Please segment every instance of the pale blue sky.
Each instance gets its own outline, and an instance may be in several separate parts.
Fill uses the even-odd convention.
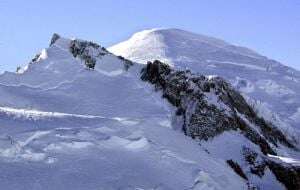
[[[53,0],[49,1],[33,0],[0,0],[0,71],[7,70],[14,70],[19,65],[23,65],[29,62],[32,57],[43,48],[48,46],[52,33],[56,32],[67,37],[76,37],[95,41],[106,47],[126,39],[133,33],[140,30],[159,27],[168,28],[179,28],[220,38],[232,43],[245,46],[255,50],[262,54],[288,65],[300,69],[300,0],[294,0],[225,0],[150,0],[71,0]]]

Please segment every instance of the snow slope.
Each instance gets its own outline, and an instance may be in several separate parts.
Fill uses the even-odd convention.
[[[282,127],[287,133],[293,134],[298,141],[300,126],[299,120],[300,98],[300,72],[292,68],[285,66],[278,62],[261,55],[247,48],[236,46],[212,37],[196,34],[178,29],[152,29],[139,32],[135,34],[129,39],[113,46],[107,49],[117,55],[120,55],[137,62],[145,64],[147,61],[160,60],[180,70],[188,69],[206,75],[218,75],[228,80],[247,97],[260,114],[269,120]]]
[[[53,189],[95,190],[102,189],[150,189],[178,190],[187,189],[246,189],[246,183],[227,165],[225,161],[213,158],[200,148],[197,142],[187,137],[179,130],[174,130],[171,126],[173,108],[155,92],[150,85],[140,80],[141,65],[135,64],[127,71],[124,67],[125,61],[109,53],[103,48],[87,47],[84,52],[88,54],[92,53],[96,61],[95,69],[88,69],[85,65],[85,61],[79,57],[74,57],[70,51],[71,39],[58,38],[20,73],[6,72],[0,76],[0,170],[0,186],[6,190]]]
[[[238,181],[238,177],[222,162],[209,158],[204,152],[200,150],[198,145],[177,132],[166,127],[158,125],[156,120],[136,120],[125,118],[109,118],[72,115],[60,113],[59,116],[43,112],[31,111],[34,121],[26,113],[20,118],[22,110],[5,109],[1,115],[1,145],[0,150],[1,168],[0,185],[6,189],[138,189],[193,189],[194,184],[199,181],[202,187],[213,187],[217,189],[222,189],[222,184],[226,184],[228,189],[242,189],[244,185]]]

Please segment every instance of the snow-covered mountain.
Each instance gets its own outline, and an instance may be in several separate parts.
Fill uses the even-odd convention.
[[[299,166],[299,145],[294,136],[287,133],[278,125],[270,123],[260,116],[232,86],[220,77],[204,76],[188,71],[178,71],[159,61],[142,65],[112,54],[98,44],[77,39],[66,39],[54,34],[49,47],[41,51],[27,66],[16,73],[6,72],[0,76],[0,187],[7,190],[52,189],[96,190],[101,189],[109,190],[122,189],[158,190],[247,189],[296,189],[300,187]],[[243,49],[244,54],[248,54],[254,57],[259,56],[249,50]]]
[[[140,63],[147,63],[147,61],[160,60],[178,69],[182,70],[189,69],[194,72],[198,72],[204,75],[215,75],[223,77],[232,83],[247,98],[249,103],[256,107],[256,111],[267,119],[277,125],[280,125],[287,133],[294,134],[295,138],[299,141],[300,119],[300,72],[292,68],[285,66],[278,62],[261,55],[247,48],[233,45],[222,40],[177,29],[153,29],[136,33],[128,40],[113,46],[108,49],[115,54]]]

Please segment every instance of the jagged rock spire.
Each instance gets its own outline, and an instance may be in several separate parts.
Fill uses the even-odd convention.
[[[50,42],[50,46],[54,44],[60,37],[60,35],[56,33],[54,33],[52,37]]]

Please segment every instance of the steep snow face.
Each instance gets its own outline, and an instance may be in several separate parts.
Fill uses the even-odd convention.
[[[202,189],[247,189],[246,182],[233,172],[224,160],[212,156],[200,147],[198,143],[186,136],[172,124],[174,113],[174,108],[162,98],[160,93],[154,93],[152,86],[140,80],[140,72],[143,66],[115,56],[99,46],[89,42],[65,39],[55,35],[49,48],[37,55],[22,73],[11,73],[7,72],[0,76],[0,167],[1,171],[0,180],[0,186],[6,190],[25,189],[66,189],[89,190],[105,189],[109,190],[122,189],[159,189],[163,190]]]
[[[218,75],[228,80],[239,90],[244,93],[257,109],[262,109],[261,113],[267,113],[263,110],[272,110],[272,115],[278,119],[277,123],[285,123],[284,127],[287,133],[295,134],[295,128],[299,131],[300,124],[297,116],[300,105],[300,72],[294,69],[285,66],[275,61],[262,56],[255,52],[246,48],[233,45],[218,39],[181,30],[175,29],[157,29],[143,31],[135,34],[128,40],[109,48],[110,51],[114,53],[136,61],[142,63],[158,59],[169,64],[180,70],[187,69],[206,75]],[[299,133],[296,132],[295,138],[299,138]],[[253,102],[259,102],[258,106]]]

